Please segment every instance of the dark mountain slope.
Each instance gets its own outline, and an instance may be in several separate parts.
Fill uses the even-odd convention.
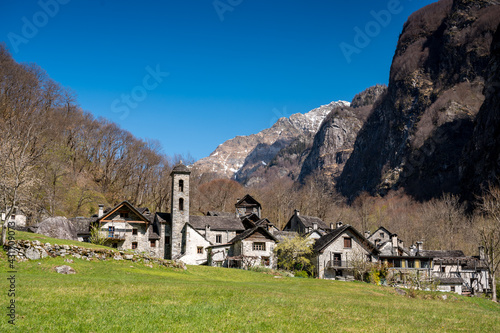
[[[490,59],[490,48],[494,33],[500,20],[500,8],[495,1],[442,0],[412,14],[403,28],[391,67],[388,92],[376,107],[359,133],[352,153],[344,168],[338,184],[340,191],[351,199],[364,190],[376,194],[385,194],[388,190],[404,187],[406,192],[421,200],[441,195],[444,192],[458,193],[460,189],[459,172],[463,149],[472,135],[474,119],[484,99],[483,90],[487,66]]]
[[[463,192],[466,194],[466,199],[473,199],[472,195],[479,193],[482,188],[486,187],[489,183],[498,184],[500,172],[500,24],[497,28],[491,48],[491,59],[487,71],[488,78],[486,86],[484,90],[485,100],[476,118],[476,123],[471,141],[465,148],[462,163],[464,171],[461,176]]]

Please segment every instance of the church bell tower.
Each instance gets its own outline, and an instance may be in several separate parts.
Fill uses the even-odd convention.
[[[174,258],[182,253],[182,231],[186,223],[189,222],[189,186],[190,170],[181,162],[174,167],[171,173],[172,180],[171,203],[171,258]]]

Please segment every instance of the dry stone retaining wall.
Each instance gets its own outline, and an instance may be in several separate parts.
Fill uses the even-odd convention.
[[[45,258],[49,256],[54,257],[61,256],[59,257],[71,256],[75,258],[92,261],[93,260],[129,260],[133,262],[137,262],[154,263],[168,267],[186,269],[185,264],[179,261],[173,260],[166,260],[157,258],[141,253],[127,253],[123,251],[115,251],[111,249],[92,249],[70,245],[62,245],[46,243],[41,243],[40,241],[16,240],[7,247],[8,255],[15,257],[17,261],[37,260]]]

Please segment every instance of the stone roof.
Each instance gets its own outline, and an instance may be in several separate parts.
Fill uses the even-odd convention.
[[[333,230],[333,231],[318,239],[316,241],[313,248],[315,252],[319,252],[322,250],[329,244],[338,237],[351,226],[349,225],[344,225],[340,227]]]
[[[362,234],[350,225],[347,224],[335,229],[331,232],[326,234],[320,238],[316,240],[313,249],[316,252],[320,252],[341,235],[348,230],[352,233],[356,235],[360,240],[364,242],[366,246],[371,248],[373,252],[378,254],[379,252],[372,243],[365,238]]]
[[[281,241],[286,238],[293,238],[299,235],[297,232],[293,231],[274,231],[273,234],[279,241]]]
[[[242,240],[250,236],[256,232],[259,231],[261,232],[276,242],[278,241],[278,239],[261,226],[256,226],[256,227],[249,229],[246,230],[232,239],[229,243],[234,243],[240,240]]]
[[[235,216],[235,213],[224,212],[214,211],[208,211],[206,215],[207,216],[220,216],[231,217]]]
[[[463,283],[463,279],[458,277],[452,278],[448,278],[438,277],[433,279],[443,285],[460,285]]]
[[[181,162],[175,166],[174,167],[172,170],[172,174],[173,173],[190,174],[191,172],[188,167],[183,164],[181,160]]]
[[[189,216],[189,223],[196,229],[204,229],[208,225],[211,230],[220,230],[241,231],[246,230],[242,222],[239,218],[235,217],[217,216]]]
[[[297,215],[297,216],[301,221],[305,227],[308,227],[313,228],[313,223],[316,223],[318,227],[319,228],[323,229],[327,229],[328,227],[326,223],[319,218],[317,217],[307,216],[301,215]]]
[[[465,257],[465,254],[460,250],[420,250],[417,255],[420,256],[435,258],[448,258]]]
[[[95,222],[97,218],[93,217],[88,218],[84,217],[72,217],[74,218],[69,218],[69,220],[74,226],[78,234],[90,234],[90,227],[91,223]]]
[[[251,207],[256,206],[261,207],[261,204],[251,196],[248,194],[247,194],[241,199],[239,199],[235,205],[237,207]]]
[[[157,233],[153,231],[153,227],[151,224],[148,228],[148,235],[149,235],[148,239],[151,240],[159,240],[160,238],[160,237]]]
[[[171,221],[171,215],[170,213],[156,212],[155,215],[157,219],[160,223],[163,223]]]

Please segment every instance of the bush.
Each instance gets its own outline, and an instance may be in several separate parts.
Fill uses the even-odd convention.
[[[309,276],[309,275],[306,271],[300,270],[302,271],[294,271],[294,276],[300,278],[308,278]]]

